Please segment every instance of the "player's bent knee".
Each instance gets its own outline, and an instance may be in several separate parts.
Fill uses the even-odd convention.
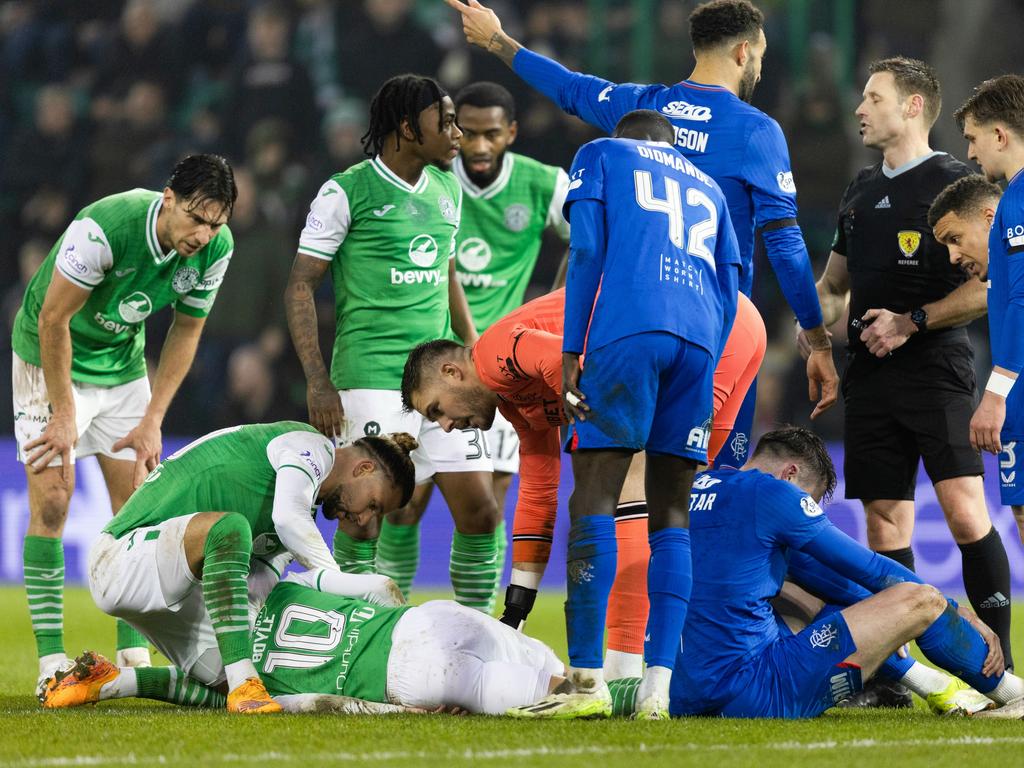
[[[937,589],[931,585],[914,583],[905,583],[889,588],[898,592],[901,604],[905,613],[921,622],[926,626],[935,620],[945,609],[947,604],[944,595]]]

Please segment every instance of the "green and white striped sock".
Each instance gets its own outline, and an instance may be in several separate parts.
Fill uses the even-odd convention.
[[[496,595],[500,590],[506,559],[508,544],[506,524],[503,518],[495,531],[494,536],[497,548],[497,559],[496,568],[495,591]]]
[[[63,621],[64,553],[61,539],[26,535],[23,547],[24,579],[31,622],[39,657],[64,654]]]
[[[376,538],[363,540],[354,539],[339,528],[335,533],[333,541],[333,556],[343,573],[372,574],[377,572],[375,564],[378,540]]]
[[[186,677],[182,671],[174,667],[135,668],[137,683],[137,696],[186,706],[214,708],[226,708],[226,696],[211,688],[193,679]]]
[[[116,651],[122,651],[130,649],[145,649],[148,654],[149,644],[148,640],[144,635],[122,619],[118,619],[116,623],[116,630],[117,634]]]
[[[401,590],[404,597],[408,599],[414,577],[418,567],[420,546],[419,524],[407,525],[394,525],[384,520],[381,526],[376,562],[377,572],[393,579]]]
[[[223,662],[225,666],[248,658],[249,640],[247,577],[252,547],[252,535],[250,526],[244,517],[237,513],[228,513],[211,527],[205,543],[202,585],[204,601],[216,635]]]
[[[498,549],[494,533],[476,534],[464,534],[456,530],[453,537],[450,560],[450,574],[456,601],[463,605],[490,614],[494,611],[497,591],[496,584]]]
[[[627,717],[635,713],[635,702],[637,691],[643,678],[619,678],[621,679],[609,680],[607,684],[612,698],[612,715]]]

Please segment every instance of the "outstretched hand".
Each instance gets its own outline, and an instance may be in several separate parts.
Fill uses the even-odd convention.
[[[503,31],[500,20],[494,12],[476,0],[444,0],[447,4],[462,15],[463,29],[467,42],[495,54],[511,67],[513,58],[521,46]]]

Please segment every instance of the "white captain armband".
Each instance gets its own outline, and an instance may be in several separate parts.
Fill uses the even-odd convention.
[[[993,371],[985,387],[986,391],[991,392],[1005,399],[1009,394],[1014,385],[1016,380],[1004,374]]]

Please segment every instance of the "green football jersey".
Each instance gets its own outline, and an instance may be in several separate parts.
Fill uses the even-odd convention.
[[[312,479],[314,500],[321,483],[334,466],[335,452],[333,443],[309,425],[296,422],[283,422],[237,426],[216,431],[198,439],[165,459],[151,473],[103,530],[118,539],[140,527],[152,526],[170,519],[198,512],[236,512],[248,519],[253,535],[253,555],[272,556],[281,550],[272,517],[277,471],[287,466],[301,470]]]
[[[311,693],[342,695],[386,704],[387,667],[394,627],[410,606],[386,607],[356,599],[322,592],[295,582],[285,581],[275,586],[257,617],[252,638],[252,660],[269,693],[275,695]]]
[[[174,250],[163,254],[157,238],[156,222],[162,203],[162,192],[137,189],[103,198],[83,209],[56,243],[28,285],[14,324],[12,340],[14,352],[26,362],[40,367],[38,316],[55,269],[71,282],[91,291],[83,307],[71,319],[72,360],[71,377],[75,381],[112,387],[146,376],[144,321],[150,314],[171,304],[175,310],[196,317],[208,316],[232,256],[233,239],[226,226],[203,248],[191,257],[182,257]]]
[[[469,179],[460,157],[456,158],[453,169],[465,194],[456,248],[457,276],[464,289],[477,331],[481,333],[497,320],[521,305],[540,250],[544,228],[552,227],[564,240],[568,240],[569,229],[561,211],[568,189],[568,178],[564,170],[506,151],[498,177],[487,187],[482,190]]]
[[[320,189],[312,204],[299,242],[298,253],[330,261],[336,308],[336,329],[330,376],[336,389],[360,388],[398,390],[409,350],[423,341],[452,337],[448,293],[449,259],[453,257],[462,199],[461,189],[453,175],[428,165],[414,186],[397,177],[378,157],[360,163],[330,178]]]

